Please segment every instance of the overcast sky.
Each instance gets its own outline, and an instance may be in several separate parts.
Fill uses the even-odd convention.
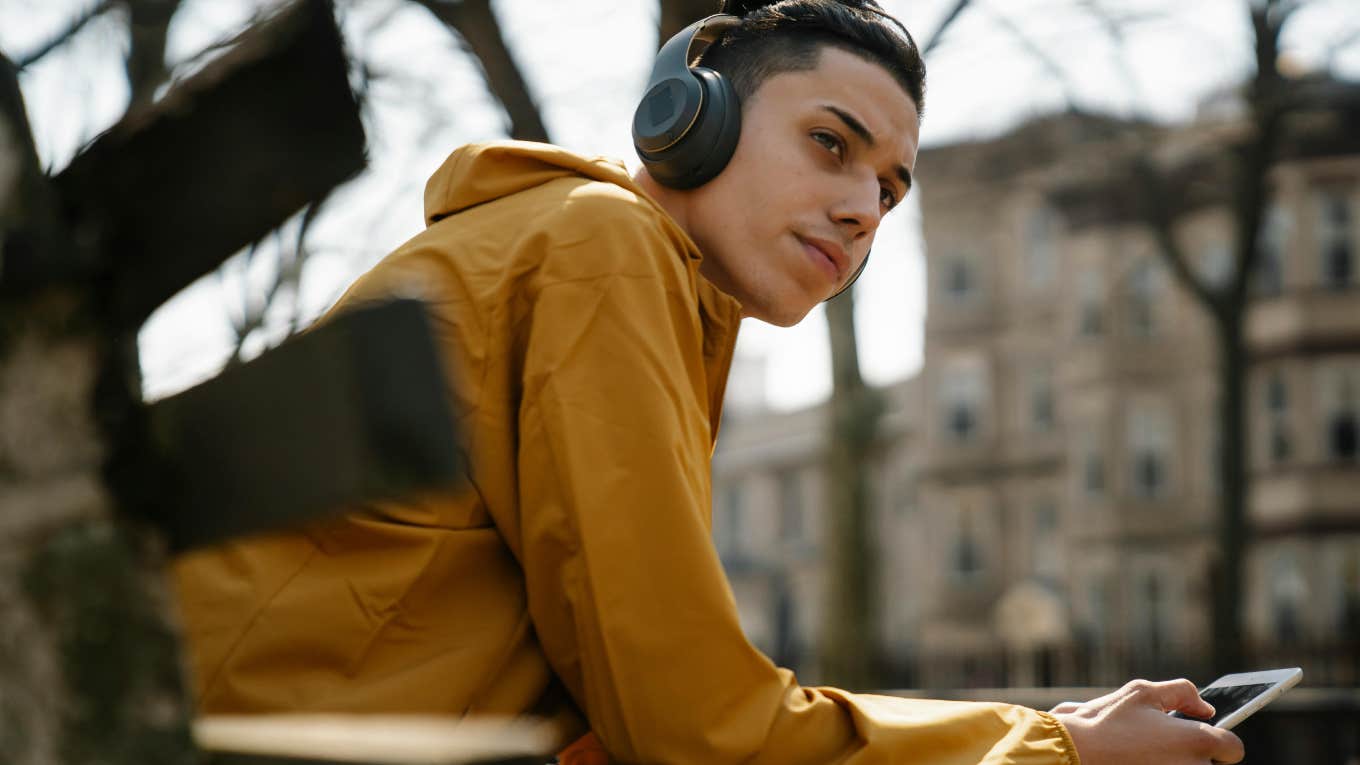
[[[1106,0],[1097,5],[1125,21],[1123,47],[1114,45],[1103,21],[1081,10],[1091,0],[988,0],[967,11],[930,61],[923,147],[995,135],[1027,117],[1059,109],[1071,98],[1084,106],[1172,121],[1190,120],[1200,98],[1245,76],[1252,61],[1244,0]],[[351,52],[384,76],[375,86],[368,122],[372,162],[367,174],[343,188],[314,229],[314,249],[299,298],[306,316],[323,311],[352,279],[421,228],[421,193],[425,180],[451,150],[464,143],[502,136],[505,122],[475,67],[425,11],[404,0],[339,1]],[[498,0],[496,10],[555,141],[575,151],[619,157],[636,166],[627,129],[655,47],[655,3],[644,0]],[[120,18],[112,15],[93,24],[77,38],[24,73],[21,82],[44,163],[60,169],[86,140],[119,118],[129,98],[120,63],[127,43]],[[921,364],[925,274],[918,211],[912,202],[884,220],[872,259],[856,289],[860,349],[867,378],[884,384],[915,373]],[[268,281],[267,261],[247,274],[237,263],[191,287],[152,316],[141,336],[147,393],[164,395],[215,374],[231,347],[229,311],[238,310],[242,293]],[[778,409],[805,405],[826,396],[830,383],[825,323],[819,309],[791,330],[746,321],[738,351],[743,360],[763,359],[766,396]],[[176,64],[238,29],[271,0],[185,0],[171,27],[167,57]],[[1285,50],[1300,68],[1321,67],[1329,45],[1360,30],[1356,0],[1312,0],[1286,30]],[[0,0],[0,49],[18,59],[52,36],[93,0]],[[883,0],[923,40],[952,0]],[[1349,77],[1360,77],[1360,41],[1354,41],[1333,64]],[[281,300],[272,331],[256,337],[256,348],[275,342],[291,304]]]

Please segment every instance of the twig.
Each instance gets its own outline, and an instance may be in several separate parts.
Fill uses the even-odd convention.
[[[957,0],[957,2],[952,6],[939,25],[927,40],[925,44],[919,51],[924,58],[939,45],[947,31],[961,14],[971,4],[971,0]]]
[[[16,65],[17,70],[22,71],[74,37],[90,22],[111,9],[114,4],[113,0],[102,0],[73,22],[65,29],[32,53],[20,59]]]
[[[997,23],[1013,36],[1018,43],[1058,82],[1063,91],[1064,98],[1070,111],[1081,112],[1070,78],[1060,64],[1045,50],[1033,42],[1011,19],[994,9],[988,8],[988,10]]]

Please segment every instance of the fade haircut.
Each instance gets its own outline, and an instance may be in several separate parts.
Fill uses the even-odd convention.
[[[721,0],[721,12],[739,16],[742,24],[727,32],[704,53],[699,63],[728,77],[743,105],[773,75],[786,72],[810,71],[818,66],[822,47],[837,47],[877,64],[889,72],[915,103],[918,119],[924,115],[925,66],[914,40],[902,24],[882,10],[874,0]]]

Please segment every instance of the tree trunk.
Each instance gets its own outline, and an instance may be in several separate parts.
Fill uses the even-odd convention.
[[[829,410],[826,468],[827,570],[821,662],[826,681],[858,689],[874,687],[879,669],[877,571],[873,531],[873,442],[883,405],[880,396],[865,384],[860,372],[855,334],[853,290],[848,290],[826,305],[832,355],[833,389]]]
[[[196,758],[188,730],[188,708],[163,576],[164,556],[148,538],[113,520],[113,500],[105,483],[109,423],[97,401],[118,402],[97,396],[102,383],[124,375],[107,373],[112,345],[89,287],[50,287],[19,296],[9,284],[0,293],[0,464],[0,687],[0,747],[5,762],[20,765],[103,762],[112,765],[192,763]],[[38,207],[47,195],[37,194],[16,202],[12,191],[23,184],[46,183],[33,175],[32,146],[12,65],[0,56],[0,169],[21,168],[19,173],[0,173],[0,246],[14,256],[12,234],[20,231],[28,242],[54,243],[60,236],[31,231],[51,218]],[[18,252],[19,257],[52,255],[40,250]]]
[[[1250,486],[1247,473],[1246,384],[1249,368],[1249,360],[1243,337],[1243,322],[1240,316],[1230,316],[1227,320],[1215,322],[1219,347],[1220,394],[1217,413],[1220,424],[1220,451],[1218,457],[1220,476],[1220,507],[1218,525],[1220,556],[1215,565],[1213,600],[1214,669],[1219,675],[1241,671],[1245,665],[1241,617],[1243,560],[1247,541],[1247,510],[1250,493]]]

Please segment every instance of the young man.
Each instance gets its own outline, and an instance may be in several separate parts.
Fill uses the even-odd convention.
[[[202,708],[207,712],[333,711],[538,715],[560,719],[565,743],[590,730],[562,759],[660,763],[1066,763],[1202,763],[1241,759],[1241,744],[1230,734],[1164,715],[1164,709],[1209,714],[1189,683],[1134,683],[1109,697],[1050,714],[1013,706],[895,699],[801,686],[747,642],[710,536],[709,462],[738,324],[743,315],[790,325],[847,284],[862,265],[880,221],[908,192],[917,151],[924,70],[910,37],[864,1],[788,0],[773,4],[728,2],[722,37],[703,59],[730,81],[741,124],[731,157],[699,173],[667,164],[666,146],[644,152],[648,164],[632,179],[614,162],[581,158],[549,146],[507,142],[460,148],[430,180],[425,199],[428,228],[359,280],[341,301],[341,309],[398,294],[423,295],[448,359],[449,384],[467,454],[470,492],[367,507],[344,518],[195,555],[176,569]],[[660,85],[638,111],[664,123],[673,100]]]

